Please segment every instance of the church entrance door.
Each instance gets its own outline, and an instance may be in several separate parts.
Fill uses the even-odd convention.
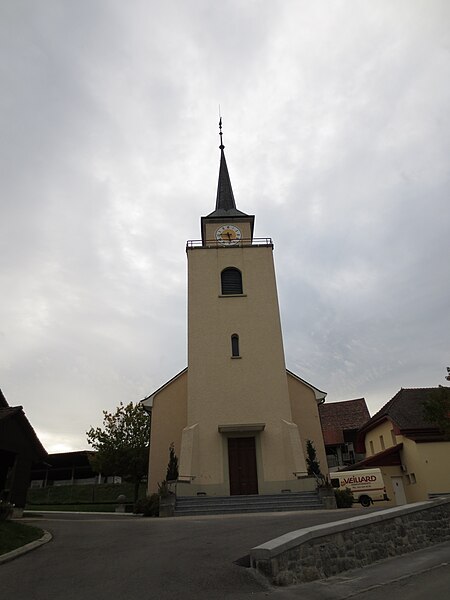
[[[230,495],[243,495],[258,494],[258,489],[256,459],[255,437],[238,437],[236,438],[228,438],[229,477],[230,479]]]

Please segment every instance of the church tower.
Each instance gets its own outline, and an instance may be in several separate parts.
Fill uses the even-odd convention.
[[[327,395],[287,369],[286,371],[271,239],[254,237],[254,217],[237,209],[225,157],[220,120],[220,165],[215,210],[201,219],[201,240],[187,241],[188,279],[188,367],[143,400],[142,404],[152,417],[148,492],[153,493],[166,474],[169,445],[173,443],[179,462],[177,496],[271,494],[315,489],[315,480],[306,476],[305,448],[307,439],[313,440],[323,472],[327,465],[318,408]]]
[[[254,238],[254,217],[237,209],[226,162],[220,121],[220,167],[215,210],[201,219],[202,241],[190,241],[187,245],[188,271],[188,385],[187,426],[184,431],[180,460],[180,476],[195,477],[191,485],[198,491],[217,494],[251,494],[275,492],[286,486],[286,482],[306,473],[304,454],[296,425],[292,422],[273,258],[273,246],[271,238]]]

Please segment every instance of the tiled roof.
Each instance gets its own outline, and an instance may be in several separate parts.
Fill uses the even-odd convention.
[[[433,425],[425,420],[423,406],[424,401],[428,400],[431,393],[440,389],[439,388],[424,388],[402,389],[388,402],[364,425],[363,430],[368,431],[381,421],[388,418],[401,430],[428,430],[433,429]]]
[[[400,451],[403,447],[403,443],[400,443],[376,454],[367,457],[363,460],[356,463],[348,467],[341,469],[343,471],[347,470],[362,469],[370,467],[393,466],[397,466],[402,464],[401,461]]]
[[[364,398],[331,403],[326,403],[319,405],[319,409],[325,445],[329,445],[340,444],[344,442],[343,430],[353,430],[358,429],[370,419],[370,415]]]

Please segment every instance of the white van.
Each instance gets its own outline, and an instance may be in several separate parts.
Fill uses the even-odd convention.
[[[346,471],[330,473],[331,483],[334,488],[344,489],[348,488],[352,491],[354,502],[359,502],[363,507],[367,507],[378,501],[389,501],[380,468],[366,469],[351,471]]]

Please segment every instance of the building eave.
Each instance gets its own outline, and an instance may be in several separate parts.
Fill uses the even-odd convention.
[[[327,392],[320,390],[311,384],[294,373],[288,369],[286,369],[287,374],[291,376],[305,385],[309,388],[314,392],[315,398],[318,404],[322,404],[324,402],[327,395]]]
[[[345,471],[362,469],[370,467],[387,466],[400,466],[402,463],[400,453],[403,447],[403,442],[394,446],[390,447],[381,452],[370,456],[344,469],[340,469],[340,471]]]
[[[150,413],[152,409],[154,400],[157,394],[158,394],[186,372],[187,372],[188,368],[187,366],[183,370],[178,373],[173,377],[148,396],[141,400],[140,403],[143,407],[146,412]]]

